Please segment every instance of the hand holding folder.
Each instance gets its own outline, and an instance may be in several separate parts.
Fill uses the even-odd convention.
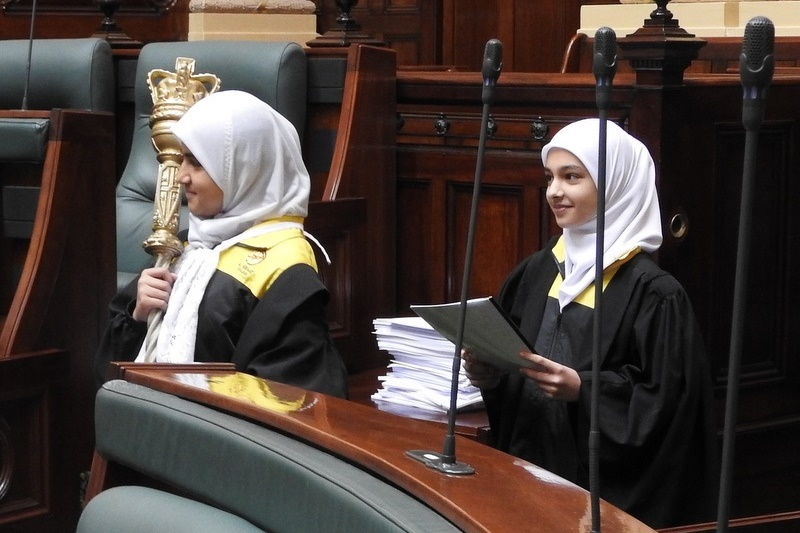
[[[519,357],[521,351],[534,352],[521,334],[516,326],[498,305],[492,297],[482,297],[468,300],[462,342],[462,349],[471,352],[477,359],[505,370],[516,371],[522,366],[533,368],[535,364]],[[411,305],[411,309],[427,322],[444,337],[455,344],[457,340],[461,303],[453,303],[430,305]]]

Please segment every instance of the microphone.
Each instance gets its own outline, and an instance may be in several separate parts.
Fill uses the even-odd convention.
[[[746,129],[758,129],[763,119],[765,98],[774,70],[774,24],[767,18],[760,15],[751,19],[745,27],[742,52],[740,56],[740,75],[743,88],[743,123]]]
[[[722,533],[728,531],[735,446],[735,429],[738,407],[739,383],[745,314],[750,251],[750,233],[758,137],[758,132],[764,117],[765,98],[774,70],[774,26],[770,20],[760,15],[751,19],[746,25],[743,42],[743,50],[740,57],[740,74],[743,91],[742,123],[745,129],[745,144],[740,206],[738,237],[729,350],[728,385],[726,400],[719,499],[718,503],[717,532]]]
[[[484,105],[493,103],[494,89],[502,69],[502,43],[496,39],[490,39],[485,46],[484,56],[482,70],[483,82],[482,101]]]
[[[452,365],[450,400],[450,406],[448,412],[448,426],[442,453],[422,450],[412,450],[405,452],[408,456],[440,472],[448,474],[464,475],[475,474],[473,466],[456,460],[455,441],[455,421],[457,409],[458,379],[461,366],[461,356],[472,262],[475,230],[486,140],[487,135],[490,104],[493,98],[493,90],[502,69],[502,43],[496,39],[491,39],[486,43],[482,71],[484,81],[482,94],[483,108],[469,224],[467,239],[459,314],[459,324]]]
[[[595,302],[593,314],[593,342],[592,385],[590,401],[590,426],[588,447],[589,451],[589,477],[592,525],[591,533],[599,533],[601,529],[599,487],[599,457],[600,453],[599,408],[600,358],[602,314],[603,262],[605,217],[607,122],[607,110],[610,104],[611,88],[616,69],[617,44],[615,31],[608,27],[602,27],[596,30],[593,53],[593,73],[596,79],[596,100],[599,116],[597,195],[597,222],[595,260]]]
[[[593,50],[593,73],[596,79],[596,101],[598,109],[604,110],[608,108],[610,101],[610,90],[616,71],[616,61],[617,51],[616,34],[612,28],[604,26],[598,29],[595,34]]]

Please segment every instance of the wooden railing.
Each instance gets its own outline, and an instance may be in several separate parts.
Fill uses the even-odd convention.
[[[347,401],[264,380],[255,388],[267,391],[274,405],[290,405],[289,399],[303,398],[302,406],[293,410],[261,408],[258,402],[234,392],[213,391],[203,385],[233,372],[231,368],[220,370],[122,364],[118,375],[130,382],[175,395],[254,422],[344,459],[388,483],[398,487],[425,503],[465,532],[501,533],[505,532],[538,531],[573,533],[589,531],[590,498],[586,491],[531,464],[469,439],[458,437],[459,457],[477,471],[474,475],[456,476],[441,473],[409,457],[407,451],[436,447],[441,439],[441,427],[429,422],[396,416]],[[652,529],[601,500],[602,529],[611,533],[653,533]],[[120,465],[106,464],[93,478],[88,497],[109,486]],[[182,378],[182,372],[191,372],[191,377]],[[103,463],[101,456],[94,464]]]

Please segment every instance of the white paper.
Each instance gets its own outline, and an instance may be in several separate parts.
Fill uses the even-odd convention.
[[[438,412],[446,412],[450,409],[455,345],[446,339],[423,319],[416,317],[380,318],[373,320],[374,330],[379,348],[387,352],[391,358],[386,375],[379,378],[382,387],[370,397],[377,402],[384,402]],[[472,385],[459,365],[456,387],[456,410],[463,410],[482,406],[482,397],[479,389]]]
[[[533,367],[532,363],[518,356],[521,351],[533,352],[517,329],[497,305],[491,296],[467,300],[462,343],[462,349],[472,352],[476,358],[505,370],[515,370],[522,366]],[[455,345],[457,343],[461,312],[460,302],[434,305],[412,305],[411,309],[451,342]]]

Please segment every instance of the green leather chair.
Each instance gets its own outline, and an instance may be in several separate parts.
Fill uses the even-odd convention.
[[[118,287],[123,287],[153,260],[143,249],[142,243],[152,232],[153,204],[158,174],[158,164],[151,140],[149,120],[153,105],[150,92],[146,82],[148,73],[155,68],[174,72],[176,57],[186,57],[195,59],[195,74],[210,73],[221,79],[220,90],[241,90],[253,94],[269,104],[294,124],[301,138],[305,128],[307,80],[307,58],[299,44],[289,42],[207,41],[151,43],[142,48],[137,64],[134,93],[135,122],[130,155],[117,187],[116,195],[117,229],[117,253]],[[181,228],[188,226],[187,211],[184,204],[181,215]]]
[[[26,111],[47,111],[58,109],[113,113],[115,103],[115,83],[111,47],[107,41],[95,38],[72,39],[0,40],[0,110],[22,110],[24,99]],[[40,167],[44,163],[50,134],[50,119],[30,116],[0,117],[0,164],[18,165],[24,172],[41,173]],[[2,183],[1,231],[4,238],[27,239],[31,236],[40,187],[9,180]],[[92,180],[114,180],[113,173],[107,176],[93,175]],[[21,174],[13,169],[11,174]]]
[[[30,77],[27,95],[27,109],[32,110],[49,110],[55,108],[113,112],[114,108],[115,90],[111,48],[106,40],[95,38],[79,39],[35,39],[32,43]],[[21,109],[26,82],[29,40],[0,40],[0,71],[4,80],[0,84],[0,109]]]
[[[288,436],[280,431],[192,401],[121,380],[106,382],[97,393],[95,408],[96,453],[110,463],[136,472],[150,483],[118,485],[98,493],[85,505],[76,533],[184,533],[456,533],[461,530],[422,501],[376,475],[307,442]]]
[[[11,110],[22,109],[24,100],[27,95],[27,110],[75,109],[91,111],[114,112],[114,78],[111,48],[107,41],[94,38],[80,39],[36,39],[30,44],[28,40],[0,40],[0,70],[3,80],[0,84],[0,109]],[[48,134],[48,120],[41,118],[11,118],[0,120],[0,161],[21,161],[37,164],[43,162]],[[30,46],[30,72],[27,67]]]

